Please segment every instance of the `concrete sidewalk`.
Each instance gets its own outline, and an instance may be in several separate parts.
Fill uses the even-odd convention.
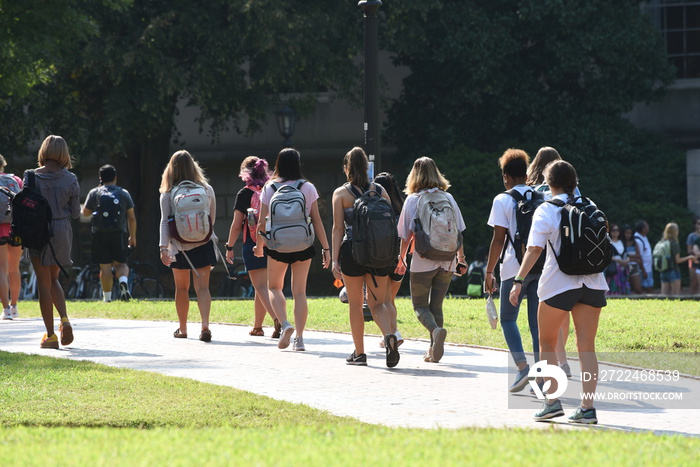
[[[508,352],[461,345],[447,345],[442,361],[437,364],[424,362],[422,357],[429,344],[421,340],[408,340],[400,347],[401,361],[395,369],[386,368],[384,351],[378,345],[380,338],[367,335],[365,342],[368,359],[368,367],[347,366],[344,359],[354,350],[350,334],[306,331],[304,335],[307,351],[278,350],[270,328],[265,329],[267,337],[248,336],[248,326],[212,324],[213,341],[207,344],[197,340],[199,325],[191,322],[189,339],[173,339],[172,334],[178,324],[168,322],[86,319],[73,319],[75,343],[58,351],[38,348],[44,329],[41,319],[20,319],[11,321],[0,321],[0,350],[95,362],[111,366],[150,371],[233,387],[291,402],[304,404],[342,416],[350,416],[369,423],[398,427],[434,428],[499,427],[588,429],[577,425],[569,425],[564,416],[544,424],[533,421],[532,416],[543,404],[526,390],[511,396],[507,390],[515,375]],[[675,405],[651,400],[597,401],[599,425],[594,428],[700,436],[700,378],[681,378],[677,381],[644,389],[671,391],[684,394],[683,400]],[[569,384],[572,396],[560,398],[567,415],[571,414],[579,402],[578,362],[570,361],[574,375]]]

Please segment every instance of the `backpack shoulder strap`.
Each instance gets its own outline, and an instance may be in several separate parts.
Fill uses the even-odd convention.
[[[273,192],[275,192],[279,190],[280,186],[278,183],[274,182],[273,182],[269,185],[273,188]]]
[[[29,188],[33,188],[36,187],[35,171],[34,169],[30,169],[25,171],[25,173],[28,183]]]
[[[545,201],[552,204],[556,206],[561,208],[565,206],[567,203],[558,198],[554,198],[550,200]]]
[[[300,190],[302,185],[307,181],[303,179],[298,179],[294,185],[294,187],[298,190]]]
[[[525,198],[519,191],[513,188],[509,190],[505,191],[505,193],[511,196],[517,202],[524,200]]]
[[[344,184],[344,185],[349,192],[356,198],[359,198],[363,193],[359,191],[356,187],[348,182]]]

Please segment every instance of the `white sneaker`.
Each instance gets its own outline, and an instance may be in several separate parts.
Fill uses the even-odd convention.
[[[12,320],[13,318],[12,314],[9,307],[8,308],[4,308],[3,311],[2,319],[5,320]]]
[[[293,346],[293,350],[296,351],[305,351],[305,347],[303,337],[298,337],[294,338]]]
[[[404,340],[398,330],[393,334],[396,336],[397,342],[397,347],[401,346],[404,342]],[[386,339],[382,338],[379,343],[379,347],[383,349],[385,348],[385,340]]]
[[[17,305],[11,305],[10,307],[10,311],[13,319],[15,319],[19,318],[19,314],[18,310]]]
[[[281,334],[280,338],[278,342],[278,349],[285,349],[289,346],[291,337],[295,330],[293,326],[289,322],[285,322],[284,326],[282,327]]]

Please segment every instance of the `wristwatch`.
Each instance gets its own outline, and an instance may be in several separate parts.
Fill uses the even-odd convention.
[[[224,246],[226,251],[233,251],[233,246],[229,246],[227,242]]]

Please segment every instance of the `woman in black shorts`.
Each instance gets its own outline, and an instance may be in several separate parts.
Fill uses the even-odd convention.
[[[560,325],[570,312],[573,318],[582,376],[583,397],[580,406],[569,418],[569,422],[592,424],[597,423],[596,411],[593,407],[593,394],[596,389],[596,375],[598,371],[598,364],[595,352],[595,341],[601,309],[606,305],[606,294],[608,287],[603,273],[580,275],[567,275],[560,270],[555,256],[561,249],[560,225],[562,209],[554,204],[544,202],[534,213],[526,252],[508,298],[513,304],[517,303],[523,280],[547,244],[546,260],[538,288],[539,303],[538,314],[540,357],[550,365],[557,366],[556,349]],[[550,164],[545,171],[545,178],[554,198],[567,202],[573,199],[577,183],[576,170],[567,162],[560,160]],[[545,400],[543,408],[534,415],[535,420],[545,420],[565,415],[560,402],[555,398]],[[556,379],[551,382],[550,394],[557,390]]]
[[[209,287],[210,271],[217,261],[214,243],[217,239],[214,233],[209,240],[199,243],[181,244],[171,237],[168,221],[172,213],[171,190],[183,181],[190,181],[205,187],[210,204],[209,215],[212,226],[216,218],[216,199],[214,191],[200,166],[187,151],[181,150],[173,154],[163,173],[160,188],[161,225],[160,230],[160,258],[163,264],[170,267],[173,273],[175,286],[175,303],[180,327],[174,332],[174,338],[187,338],[187,321],[190,301],[189,292],[192,269],[195,276],[193,280],[202,322],[199,339],[204,342],[210,342],[212,336],[209,327],[209,319],[211,304],[211,295]]]
[[[390,313],[391,303],[389,274],[395,270],[394,266],[381,270],[369,270],[356,264],[353,260],[351,243],[352,231],[353,207],[356,197],[352,191],[353,187],[359,194],[370,188],[380,191],[383,198],[390,202],[387,192],[377,184],[370,185],[367,173],[368,161],[366,154],[361,148],[355,147],[344,156],[343,168],[348,182],[335,190],[332,201],[334,218],[332,234],[333,253],[332,270],[335,277],[343,280],[348,296],[350,326],[355,348],[354,352],[345,360],[348,365],[367,365],[367,360],[364,348],[364,317],[362,308],[364,299],[363,284],[367,286],[367,301],[376,322],[382,332],[396,332],[396,323],[390,323]],[[397,339],[395,333],[385,335],[386,361],[388,368],[398,365],[399,357]]]
[[[280,338],[281,326],[274,313],[269,297],[267,283],[267,260],[266,256],[259,258],[254,255],[253,249],[256,244],[256,238],[257,218],[260,212],[260,197],[262,188],[269,178],[267,160],[254,156],[249,156],[244,159],[241,165],[239,176],[247,185],[237,193],[234,209],[234,214],[229,233],[228,241],[225,245],[227,262],[234,264],[234,255],[233,246],[242,230],[243,234],[242,257],[255,292],[254,308],[255,312],[253,328],[248,332],[252,336],[265,336],[262,326],[267,311],[273,320],[275,328],[271,338]]]
[[[289,253],[280,252],[263,246],[264,242],[260,231],[265,231],[270,202],[275,190],[271,183],[282,185],[296,185],[298,181],[304,179],[301,170],[300,154],[296,149],[284,148],[278,155],[273,174],[264,187],[261,197],[261,210],[258,222],[256,245],[253,250],[256,257],[260,258],[267,254],[268,288],[270,292],[272,308],[282,327],[278,348],[283,349],[288,347],[295,328],[287,319],[286,300],[283,291],[284,280],[287,269],[291,267],[291,284],[294,301],[294,320],[296,328],[293,351],[305,351],[303,335],[308,315],[308,306],[306,294],[307,279],[312,259],[315,255],[315,249],[313,245],[301,251]],[[303,193],[306,204],[306,215],[310,217],[316,236],[321,244],[323,267],[328,268],[330,264],[330,254],[325,230],[319,212],[317,201],[319,197],[317,190],[311,182],[305,181],[298,189]]]

